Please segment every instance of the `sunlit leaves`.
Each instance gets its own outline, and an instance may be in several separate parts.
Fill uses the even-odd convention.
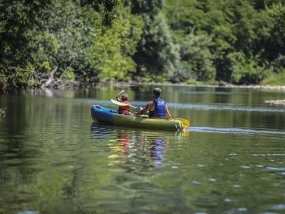
[[[141,18],[137,16],[129,14],[130,7],[125,7],[125,8],[121,5],[120,12],[117,13],[117,18],[113,22],[112,27],[100,32],[97,37],[96,42],[93,47],[92,45],[89,50],[91,59],[90,63],[98,73],[99,77],[101,81],[108,80],[115,80],[128,81],[131,77],[131,73],[135,72],[136,68],[135,64],[132,57],[136,50],[136,46],[138,42],[142,32],[142,27],[143,23]]]

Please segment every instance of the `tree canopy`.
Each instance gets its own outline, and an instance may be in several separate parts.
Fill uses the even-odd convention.
[[[57,78],[73,79],[85,82],[114,81],[164,81],[193,83],[194,82],[210,82],[224,81],[237,84],[285,84],[285,3],[281,0],[175,0],[94,0],[12,0],[0,2],[0,88],[37,86],[42,79],[48,78],[51,73]]]

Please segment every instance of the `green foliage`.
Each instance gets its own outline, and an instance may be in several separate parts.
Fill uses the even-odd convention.
[[[285,56],[283,55],[281,55],[275,59],[271,64],[271,69],[272,71],[266,75],[265,79],[262,82],[262,84],[279,85],[284,85],[285,79]]]
[[[5,92],[8,87],[8,83],[7,76],[3,75],[5,74],[0,74],[0,92]]]
[[[279,55],[271,64],[272,68],[273,66],[273,71],[278,74],[279,73],[284,73],[285,69],[285,55]]]
[[[42,21],[46,16],[51,4],[51,0],[37,0],[33,1],[15,0],[9,1],[2,1],[0,4],[0,30],[1,28],[0,37],[0,71],[4,72],[3,70],[7,69],[11,66],[18,67],[18,66],[23,67],[27,66],[31,58],[32,50],[30,50],[28,45],[30,38],[27,33],[30,29],[34,28],[38,31],[43,28]]]
[[[90,6],[96,11],[100,13],[102,18],[101,18],[103,26],[107,26],[108,27],[112,26],[112,23],[113,21],[116,17],[116,12],[117,8],[120,4],[120,0],[80,0],[81,5],[84,6],[88,7]]]
[[[213,58],[209,48],[212,44],[211,38],[204,34],[196,35],[193,32],[185,37],[185,40],[180,43],[180,52],[181,60],[180,67],[175,73],[172,79],[173,82],[185,81],[189,79],[195,79],[201,81],[205,81],[213,79],[215,76],[215,68],[213,67],[211,59]]]
[[[270,33],[270,37],[264,42],[265,44],[265,51],[264,56],[268,59],[272,61],[277,58],[280,54],[285,56],[285,5],[284,1],[283,3],[276,1],[278,2],[272,5],[272,6],[267,8],[266,11],[271,18],[273,19],[272,26]]]
[[[100,81],[115,80],[126,81],[130,80],[131,73],[135,72],[136,67],[134,62],[132,58],[136,50],[135,48],[138,41],[142,32],[142,27],[143,23],[141,18],[139,16],[131,15],[129,7],[124,7],[121,4],[117,17],[114,21],[112,27],[104,31],[98,32],[97,41],[94,46],[90,47],[89,51],[91,59],[90,63],[99,74]]]
[[[284,72],[277,74],[279,75],[275,74],[271,74],[271,75],[267,77],[262,80],[261,84],[268,85],[284,85],[285,79],[285,70],[282,71]]]
[[[66,69],[66,71],[62,74],[62,78],[69,80],[75,80],[75,75],[72,69],[70,68]]]
[[[36,83],[33,75],[34,73],[34,67],[30,64],[25,68],[15,67],[11,67],[10,70],[5,70],[1,72],[0,77],[0,87],[1,91],[4,91],[9,89],[10,88],[14,88],[31,87],[35,86]]]
[[[210,54],[205,54],[209,67],[213,64],[216,68],[209,72],[214,74],[207,77],[208,72],[202,72],[203,79],[210,79],[214,77],[218,80],[222,80],[242,84],[257,84],[268,74],[271,69],[267,68],[269,64],[277,58],[279,54],[284,54],[284,36],[285,10],[284,3],[279,0],[246,1],[238,0],[230,1],[220,0],[216,1],[204,0],[200,1],[196,0],[181,0],[175,1],[167,0],[165,13],[167,14],[167,18],[177,42],[182,45],[181,41],[186,41],[188,35],[195,31],[199,34],[203,34],[213,42],[205,48],[197,46],[200,51],[208,49]],[[182,70],[188,69],[190,74],[190,78],[201,78],[193,68],[197,62],[193,59],[188,61],[189,65],[185,65],[182,59]],[[207,61],[202,64],[207,66]],[[180,73],[185,74],[185,71]]]
[[[151,16],[155,15],[159,13],[163,6],[163,0],[133,0],[131,1],[132,9],[132,13],[136,14],[145,13],[146,13]]]
[[[44,61],[46,62],[43,62],[42,67],[43,68],[47,70],[49,73],[51,71],[51,67],[49,62],[48,61]]]
[[[47,79],[52,71],[56,71],[53,75],[55,79],[62,78],[91,82],[106,81],[124,81],[137,80],[141,81],[204,82],[212,82],[221,80],[239,84],[259,84],[263,80],[276,79],[284,74],[285,38],[285,6],[283,0],[179,0],[175,1],[169,0],[122,0],[38,0],[32,1],[18,0],[0,2],[0,86],[2,90],[12,87],[29,87],[39,85],[40,79]]]
[[[5,114],[5,109],[1,109],[0,107],[0,120],[4,118],[5,118],[6,112]]]
[[[178,66],[179,56],[178,47],[174,43],[171,36],[169,29],[163,14],[159,12],[153,19],[149,16],[145,15],[143,16],[144,20],[144,30],[139,44],[137,47],[137,51],[135,55],[135,60],[138,67],[138,71],[140,75],[161,75],[166,78],[170,78],[176,70]]]
[[[264,77],[267,70],[266,70],[265,66],[260,66],[256,63],[258,60],[252,57],[248,58],[246,58],[245,54],[241,52],[235,52],[237,53],[232,53],[228,56],[230,60],[231,64],[232,71],[231,78],[233,83],[242,84],[251,84],[249,83],[255,84],[259,83]]]
[[[76,72],[80,76],[89,76],[85,72],[90,66],[90,62],[87,61],[89,45],[90,46],[94,45],[96,38],[96,31],[93,27],[100,26],[100,20],[96,19],[96,15],[92,10],[85,7],[81,8],[71,0],[65,1],[58,0],[54,4],[54,9],[50,14],[49,19],[46,21],[45,28],[40,35],[35,32],[30,33],[36,35],[29,44],[32,49],[34,50],[33,55],[34,62],[41,62],[48,61],[52,69],[57,67],[58,69],[54,77],[60,77],[65,71],[65,70],[70,68]]]

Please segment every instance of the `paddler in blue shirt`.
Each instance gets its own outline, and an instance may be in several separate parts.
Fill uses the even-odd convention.
[[[149,118],[161,118],[170,119],[171,117],[170,113],[164,100],[160,98],[161,93],[161,89],[159,88],[154,88],[153,92],[154,98],[153,100],[148,102],[148,103],[145,107],[140,109],[139,113],[141,114],[145,114],[148,110],[149,112]]]

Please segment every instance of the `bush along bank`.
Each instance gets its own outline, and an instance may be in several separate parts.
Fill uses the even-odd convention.
[[[53,70],[49,70],[44,68],[38,71],[18,68],[14,67],[10,67],[11,71],[5,75],[5,73],[0,76],[0,90],[2,93],[9,92],[13,91],[14,89],[29,88],[48,88],[59,89],[72,88],[76,88],[80,86],[80,82],[75,80],[74,74],[68,71],[63,73],[59,76],[57,72],[56,74],[57,68]]]

